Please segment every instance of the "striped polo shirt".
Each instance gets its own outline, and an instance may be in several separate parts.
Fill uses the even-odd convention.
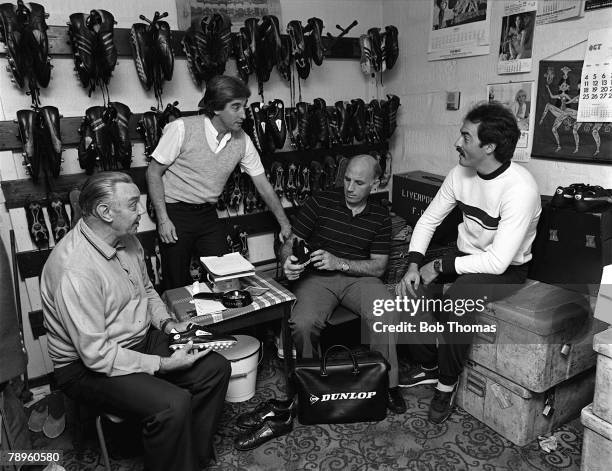
[[[386,209],[375,203],[368,201],[363,211],[354,216],[346,204],[343,190],[337,191],[323,191],[309,198],[301,209],[292,227],[295,234],[306,241],[314,250],[323,249],[338,257],[354,260],[362,260],[369,259],[371,254],[388,255],[390,251],[391,229],[391,220]]]

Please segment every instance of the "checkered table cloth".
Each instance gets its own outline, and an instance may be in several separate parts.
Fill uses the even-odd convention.
[[[195,316],[195,305],[191,302],[193,299],[186,287],[179,288],[168,290],[163,294],[162,298],[170,310],[180,321],[189,320],[200,325],[209,325],[244,315],[248,313],[285,302],[292,302],[296,300],[295,296],[289,291],[275,281],[264,278],[258,275],[246,277],[240,279],[243,288],[249,286],[260,288],[267,288],[267,291],[261,295],[253,296],[253,303],[248,306],[241,308],[229,309],[200,316]]]

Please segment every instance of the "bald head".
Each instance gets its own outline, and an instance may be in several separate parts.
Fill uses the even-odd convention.
[[[376,159],[372,156],[367,154],[361,154],[355,156],[351,158],[347,167],[347,173],[349,168],[363,170],[367,170],[371,176],[371,180],[377,180],[381,176],[382,172],[380,165]]]
[[[344,189],[345,199],[348,207],[353,208],[357,208],[364,205],[370,193],[376,184],[382,172],[380,166],[375,158],[369,155],[364,154],[352,157],[346,169],[344,177]]]

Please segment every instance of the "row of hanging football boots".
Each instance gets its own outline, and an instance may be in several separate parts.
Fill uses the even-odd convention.
[[[48,27],[45,20],[49,16],[42,5],[35,3],[24,4],[23,0],[18,0],[17,5],[6,3],[0,4],[0,39],[6,46],[9,67],[7,69],[12,73],[14,82],[21,88],[28,84],[34,104],[39,104],[38,97],[38,86],[45,88],[49,85],[51,69],[47,32]]]
[[[87,109],[79,129],[80,139],[78,147],[78,157],[81,168],[85,170],[87,175],[91,175],[97,164],[103,171],[125,169],[130,167],[132,156],[132,148],[129,131],[129,123],[132,113],[128,106],[119,102],[111,102],[106,106],[93,106]]]
[[[40,175],[44,173],[48,177],[57,178],[60,172],[62,148],[60,125],[61,116],[57,108],[53,106],[45,106],[43,107],[17,111],[17,121],[19,132],[19,136],[23,146],[24,165],[34,182],[38,182]]]
[[[172,79],[174,63],[174,56],[172,48],[171,30],[169,24],[162,19],[168,16],[168,12],[160,13],[156,11],[151,21],[142,15],[139,16],[146,23],[134,23],[130,30],[130,42],[133,57],[139,79],[144,88],[148,91],[153,86],[156,96],[161,97],[163,81],[168,81]]]
[[[336,146],[353,144],[354,142],[374,144],[386,142],[393,134],[397,125],[397,112],[400,105],[399,97],[395,95],[387,95],[388,100],[372,100],[366,104],[360,97],[349,102],[339,101],[329,108],[323,98],[316,98],[312,103],[298,102],[295,108],[285,108],[282,100],[276,99],[265,105],[258,102],[252,103],[247,109],[246,117],[242,128],[249,134],[260,154],[267,155],[283,147],[288,133],[294,148],[302,150],[317,148],[330,148]]]
[[[197,17],[193,19],[190,27],[186,32],[181,44],[187,57],[188,68],[196,84],[200,86],[214,76],[224,73],[227,60],[231,51],[231,19],[225,13],[216,13],[201,18]]]
[[[33,242],[40,249],[44,249],[49,247],[49,233],[45,221],[43,211],[43,205],[37,201],[30,201],[25,204],[26,217],[28,225],[28,231]],[[47,207],[53,238],[56,244],[63,238],[70,229],[70,221],[63,202],[59,196],[53,193],[49,197]]]
[[[276,161],[272,163],[266,174],[275,192],[280,200],[284,198],[295,206],[302,206],[310,195],[323,191],[342,188],[344,183],[344,175],[350,159],[342,155],[333,156],[329,155],[320,160],[313,160],[308,163],[291,162],[283,163]],[[372,155],[379,163],[383,173],[380,178],[379,187],[386,187],[390,179],[391,169],[391,155],[388,151],[385,155],[373,151]]]
[[[74,58],[76,72],[83,86],[89,89],[89,96],[95,90],[96,86],[102,88],[108,85],[117,61],[117,52],[114,42],[114,26],[116,22],[113,15],[105,9],[91,10],[88,15],[83,13],[74,13],[70,15],[70,20],[67,24],[69,36]]]
[[[385,27],[384,33],[378,28],[370,28],[366,34],[360,36],[359,41],[361,52],[361,56],[360,65],[363,73],[367,75],[373,75],[376,73],[392,69],[396,63],[399,53],[398,31],[395,26],[390,25]]]

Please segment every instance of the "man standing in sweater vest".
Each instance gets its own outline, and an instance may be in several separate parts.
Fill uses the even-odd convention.
[[[424,300],[439,299],[443,301],[429,312],[424,309],[412,314],[428,319],[439,330],[434,336],[414,335],[407,340],[412,361],[420,365],[406,374],[400,374],[400,386],[409,387],[425,384],[437,384],[429,411],[429,419],[435,423],[443,423],[451,414],[458,382],[472,339],[469,327],[473,324],[473,311],[489,302],[505,297],[519,289],[526,279],[531,252],[541,208],[538,187],[532,175],[521,165],[511,161],[520,133],[515,118],[509,109],[498,103],[494,102],[476,106],[466,116],[455,144],[460,163],[450,171],[437,194],[415,226],[408,254],[409,268],[396,289],[398,295]],[[423,259],[435,229],[457,204],[463,213],[463,221],[458,228],[457,248],[437,259],[423,265]],[[443,284],[451,282],[451,286],[442,294]]]
[[[190,284],[189,265],[194,250],[197,256],[221,255],[227,252],[225,232],[217,217],[216,204],[226,182],[237,165],[251,177],[257,190],[280,224],[282,239],[291,233],[291,227],[280,202],[267,179],[260,157],[251,140],[242,129],[245,113],[244,108],[251,92],[240,79],[228,76],[215,76],[207,82],[204,96],[198,106],[204,110],[204,115],[185,117],[167,124],[147,170],[148,190],[157,215],[165,290]]]

